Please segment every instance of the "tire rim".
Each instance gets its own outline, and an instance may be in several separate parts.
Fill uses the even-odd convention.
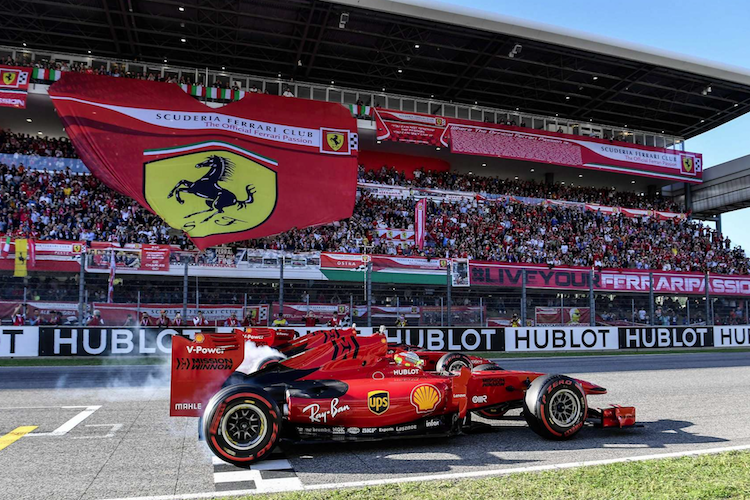
[[[578,420],[581,412],[581,406],[580,401],[576,394],[569,389],[562,389],[553,395],[548,405],[549,409],[550,419],[556,426],[563,428],[569,427]]]
[[[265,415],[254,405],[245,403],[234,406],[226,412],[222,420],[221,430],[224,438],[233,448],[244,451],[252,448],[258,444],[265,436],[267,425],[267,420]]]
[[[449,364],[448,369],[449,372],[460,372],[462,368],[467,367],[468,369],[468,367],[465,362],[458,360],[455,361]]]

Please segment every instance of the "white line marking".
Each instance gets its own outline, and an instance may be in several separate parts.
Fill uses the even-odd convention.
[[[27,407],[0,407],[0,410],[6,410],[29,409],[58,409],[62,408],[65,409],[84,408],[88,408],[88,406],[29,406]]]
[[[102,406],[98,405],[96,406],[91,406],[85,407],[86,409],[79,413],[52,432],[46,433],[31,433],[26,436],[49,436],[58,437],[66,434],[82,422]],[[80,407],[61,407],[64,408],[82,408]]]
[[[246,481],[261,481],[260,471],[256,470],[247,470],[239,469],[235,471],[219,472],[214,473],[214,482],[217,483],[233,482]]]
[[[593,466],[620,463],[706,455],[721,453],[725,452],[750,450],[750,444],[726,447],[693,450],[678,452],[611,459],[525,467],[465,472],[459,473],[413,476],[344,483],[332,483],[308,485],[302,485],[301,489],[306,491],[311,490],[336,489],[391,484],[405,482],[416,482],[432,480],[462,479],[467,478],[505,475],[523,472],[541,472],[541,471]],[[249,495],[262,493],[255,489],[223,492],[213,492],[173,495],[132,497],[113,498],[105,500],[181,500],[204,499],[223,497],[230,495]]]
[[[88,424],[84,427],[110,427],[109,431],[106,435],[92,436],[75,436],[71,439],[97,439],[110,438],[115,437],[115,433],[123,427],[123,423],[119,423],[115,424]]]
[[[625,449],[634,448],[648,448],[649,446],[648,444],[640,443],[631,444],[627,443],[606,443],[602,444],[603,448],[627,448]]]

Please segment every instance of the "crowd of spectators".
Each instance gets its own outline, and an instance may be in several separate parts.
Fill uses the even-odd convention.
[[[483,260],[608,268],[627,268],[714,272],[732,274],[750,274],[748,261],[743,250],[704,225],[684,220],[662,221],[650,217],[635,218],[554,205],[526,204],[506,199],[483,203],[471,197],[449,203],[427,202],[427,235],[425,248],[418,250],[412,241],[393,240],[379,234],[385,229],[414,230],[414,199],[374,197],[368,189],[359,189],[353,217],[332,224],[290,231],[276,236],[235,243],[234,247],[292,251],[368,252],[377,254],[467,257]],[[190,250],[193,246],[183,235],[130,199],[115,193],[92,176],[64,171],[29,170],[20,164],[0,164],[0,233],[44,239],[171,244]],[[359,180],[394,185],[539,198],[549,198],[629,207],[680,210],[670,200],[659,196],[639,196],[634,193],[466,175],[449,172],[416,171],[413,179],[407,179],[400,173],[385,167],[378,171],[365,172],[360,168]],[[72,155],[72,148],[67,140],[27,136],[0,130],[0,152],[33,152],[39,155]]]
[[[567,185],[563,183],[547,184],[531,180],[503,179],[496,177],[462,174],[449,171],[444,172],[416,170],[412,179],[392,168],[384,166],[380,170],[361,171],[359,177],[361,182],[366,182],[422,188],[467,192],[562,200],[611,206],[679,212],[681,208],[669,198],[663,196],[659,193],[650,195],[624,191],[618,191],[612,188],[601,188]]]

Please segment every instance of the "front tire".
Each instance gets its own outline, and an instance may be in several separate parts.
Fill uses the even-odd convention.
[[[223,389],[213,396],[207,404],[202,420],[204,437],[212,452],[225,461],[241,467],[247,467],[252,463],[265,458],[273,449],[277,442],[281,425],[281,414],[277,405],[262,389],[248,385],[233,385]]]
[[[472,367],[472,361],[465,355],[460,353],[455,352],[451,353],[447,353],[439,358],[436,364],[436,371],[439,373],[444,373],[454,375],[460,373],[461,369],[465,367],[471,369]]]
[[[526,393],[523,404],[525,418],[530,428],[536,433],[545,438],[555,440],[565,440],[571,438],[581,430],[584,424],[588,410],[585,394],[579,383],[570,377],[559,375],[540,376],[532,382]]]

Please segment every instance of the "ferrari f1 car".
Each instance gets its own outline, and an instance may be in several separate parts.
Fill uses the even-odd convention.
[[[624,427],[635,425],[635,408],[615,406],[599,410],[588,407],[587,396],[606,394],[605,389],[594,384],[562,375],[548,375],[532,372],[503,370],[496,365],[488,364],[452,371],[426,372],[414,351],[391,353],[383,333],[358,337],[353,330],[331,330],[308,344],[305,349],[285,359],[267,360],[274,351],[268,346],[258,346],[248,337],[251,331],[222,334],[197,334],[194,341],[181,337],[173,338],[170,414],[174,416],[200,417],[200,432],[212,451],[221,459],[239,466],[247,466],[269,455],[280,439],[337,441],[374,440],[410,436],[450,436],[467,430],[472,412],[495,410],[497,415],[513,408],[523,408],[524,417],[532,430],[543,437],[556,440],[569,439],[579,432],[587,419],[602,427]]]

